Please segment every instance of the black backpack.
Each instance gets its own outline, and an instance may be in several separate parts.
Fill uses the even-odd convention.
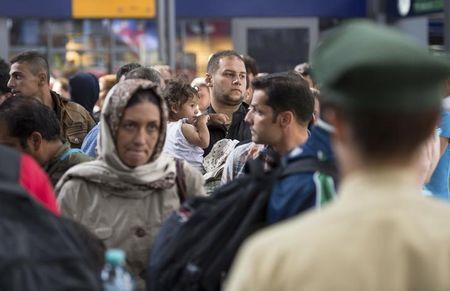
[[[19,179],[21,155],[12,150],[0,146],[0,235],[1,239],[0,248],[0,290],[28,291],[49,290],[102,290],[101,284],[92,262],[86,257],[87,252],[71,228],[52,213],[36,202],[28,194],[18,183]]]
[[[197,197],[189,199],[165,222],[154,242],[147,271],[147,290],[152,291],[170,290],[175,291],[218,291],[233,261],[238,249],[246,238],[256,231],[266,226],[266,210],[274,182],[280,177],[302,172],[313,172],[321,169],[334,172],[334,168],[315,159],[306,159],[301,163],[296,163],[284,169],[278,168],[269,173],[264,173],[262,162],[257,159],[248,163],[249,174],[240,177],[216,190],[211,197]]]

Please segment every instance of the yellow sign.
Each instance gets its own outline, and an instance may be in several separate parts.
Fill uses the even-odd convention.
[[[154,18],[156,14],[155,4],[155,0],[72,0],[72,14],[74,18]]]

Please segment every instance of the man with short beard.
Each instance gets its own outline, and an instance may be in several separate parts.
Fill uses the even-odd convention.
[[[212,119],[208,127],[210,134],[210,146],[205,150],[204,155],[206,156],[217,141],[225,138],[230,139],[235,139],[241,141],[250,141],[251,135],[249,126],[245,123],[244,119],[247,112],[247,107],[243,104],[243,100],[246,89],[247,75],[244,60],[236,51],[220,51],[211,56],[207,66],[206,82],[208,86],[212,88],[211,93],[211,104],[207,111],[208,114],[221,113],[226,115],[226,119],[222,120]]]

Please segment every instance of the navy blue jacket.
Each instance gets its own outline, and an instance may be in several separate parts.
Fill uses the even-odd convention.
[[[313,178],[314,172],[308,173],[301,173],[288,176],[281,179],[274,185],[269,202],[267,213],[268,222],[272,224],[291,217],[314,206],[316,201],[316,187]],[[311,131],[311,134],[305,144],[299,146],[282,159],[282,165],[286,165],[300,159],[311,157],[319,157],[321,160],[334,161],[334,155],[332,151],[329,132],[318,126],[314,126]]]

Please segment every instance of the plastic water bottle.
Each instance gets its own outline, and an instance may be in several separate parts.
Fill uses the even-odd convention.
[[[108,249],[105,256],[106,262],[104,269],[102,270],[101,277],[103,282],[103,286],[105,291],[133,291],[135,286],[133,280],[131,276],[124,267],[125,261],[125,251],[118,249]]]

